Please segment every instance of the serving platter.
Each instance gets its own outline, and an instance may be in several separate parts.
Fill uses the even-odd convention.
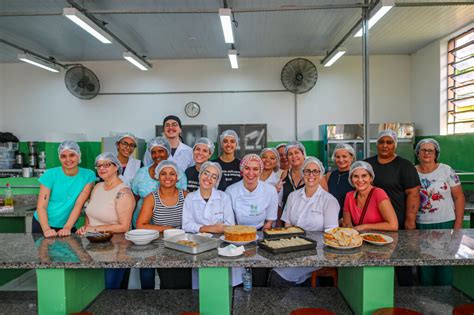
[[[374,245],[380,246],[392,243],[393,242],[393,238],[387,235],[379,233],[365,233],[360,235],[364,241]],[[371,236],[384,239],[384,241],[378,241],[367,239],[365,238],[368,237]]]
[[[357,248],[362,246],[363,243],[359,244],[361,245],[349,246],[338,246],[330,244],[327,243],[323,241],[323,244],[326,246],[336,249],[346,250],[351,249]]]
[[[310,242],[310,244],[305,244],[301,245],[291,246],[280,248],[273,248],[265,244],[264,241],[259,241],[258,244],[259,248],[263,249],[271,253],[276,254],[293,252],[298,251],[315,249],[318,243],[314,240],[306,237],[299,236],[295,236],[306,241]],[[286,239],[291,238],[293,237],[281,237],[280,239]],[[267,239],[269,241],[277,241],[278,239]]]
[[[295,226],[293,227],[289,227],[291,228],[296,231],[293,232],[288,232],[288,228],[273,228],[268,230],[264,230],[263,233],[264,239],[278,239],[284,237],[303,236],[307,235],[306,234],[305,230],[299,227]]]

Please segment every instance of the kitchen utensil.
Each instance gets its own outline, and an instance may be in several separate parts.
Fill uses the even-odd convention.
[[[22,177],[27,178],[33,177],[33,168],[31,167],[23,167],[22,170]]]

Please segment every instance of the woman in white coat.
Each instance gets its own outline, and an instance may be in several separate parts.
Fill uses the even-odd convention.
[[[218,163],[209,161],[202,164],[199,173],[199,179],[200,185],[198,190],[188,194],[184,202],[182,221],[182,227],[187,232],[196,233],[200,232],[215,233],[223,233],[224,227],[235,224],[234,214],[232,208],[230,198],[226,193],[216,189],[222,176],[222,169]],[[232,273],[233,285],[236,286],[242,283],[242,268],[233,268]],[[193,289],[197,289],[199,281],[197,269],[193,269],[192,275],[193,281]]]
[[[293,226],[298,226],[308,231],[323,231],[328,228],[333,228],[338,226],[339,205],[337,199],[327,192],[321,187],[320,182],[324,174],[324,168],[321,162],[315,157],[309,157],[304,160],[302,171],[302,175],[304,182],[304,187],[292,192],[289,196],[282,217],[286,227]],[[310,267],[299,267],[297,268],[275,268],[271,271],[268,282],[269,286],[277,287],[300,286],[307,284],[312,272],[318,268]]]
[[[118,137],[116,143],[118,160],[121,162],[122,171],[119,177],[125,184],[125,185],[130,186],[130,182],[133,178],[142,165],[141,161],[132,157],[132,155],[137,146],[136,137],[131,133],[124,133]]]
[[[223,233],[224,227],[230,225],[235,225],[234,215],[231,204],[230,197],[225,193],[216,189],[222,176],[222,170],[218,163],[208,161],[202,164],[199,173],[199,188],[196,192],[189,193],[184,202],[183,210],[182,223],[183,229],[187,232],[196,233],[200,232],[215,233]]]
[[[182,130],[182,126],[181,121],[178,116],[169,115],[163,119],[163,131],[164,135],[169,142],[171,147],[171,154],[167,159],[174,162],[178,165],[179,170],[184,173],[188,167],[194,165],[193,156],[193,152],[192,148],[182,142],[181,134]]]

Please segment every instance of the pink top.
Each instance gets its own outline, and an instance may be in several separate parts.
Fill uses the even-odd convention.
[[[380,203],[384,200],[390,199],[383,189],[374,187],[374,191],[370,200],[364,219],[363,224],[368,224],[381,223],[385,221],[380,213],[379,208]],[[350,212],[353,225],[358,225],[360,218],[362,214],[363,208],[357,207],[355,196],[355,191],[351,191],[346,194],[344,205],[344,211]]]

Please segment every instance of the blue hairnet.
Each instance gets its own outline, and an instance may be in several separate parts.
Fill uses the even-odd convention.
[[[60,156],[62,152],[66,150],[71,151],[77,154],[79,158],[79,164],[81,161],[81,151],[79,145],[74,141],[70,140],[66,140],[61,143],[58,148],[58,156]]]
[[[143,163],[145,166],[149,166],[153,164],[153,161],[151,157],[151,150],[155,147],[161,147],[167,151],[168,157],[171,155],[171,149],[170,145],[168,141],[165,137],[157,137],[150,139],[147,143],[147,149],[144,155],[143,159]]]

